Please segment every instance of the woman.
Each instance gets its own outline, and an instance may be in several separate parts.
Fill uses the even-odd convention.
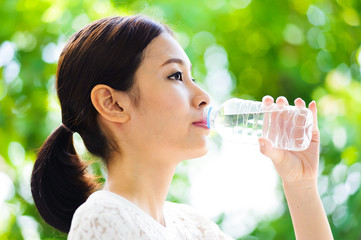
[[[66,45],[59,59],[57,73],[57,89],[62,111],[62,123],[43,144],[34,166],[31,184],[33,197],[39,212],[46,222],[58,229],[69,234],[69,239],[231,239],[226,234],[222,233],[216,225],[185,205],[166,202],[167,192],[178,163],[184,160],[202,156],[207,152],[207,138],[209,131],[202,116],[204,109],[209,103],[209,96],[195,84],[191,74],[191,64],[186,54],[174,38],[170,29],[154,21],[141,16],[103,18],[90,24],[75,34]],[[281,177],[291,213],[297,239],[333,239],[317,190],[317,179],[319,136],[317,128],[316,105],[313,101],[309,106],[314,115],[315,128],[311,145],[306,151],[298,153],[274,149],[266,139],[259,139],[261,152],[272,159]],[[88,151],[104,160],[109,174],[103,189],[86,173],[86,167],[77,156],[72,141],[73,132],[79,132]],[[280,105],[287,105],[287,100],[281,97],[275,102]],[[302,108],[306,105],[300,98],[294,103]],[[265,97],[263,101],[267,104],[273,103],[272,97]]]

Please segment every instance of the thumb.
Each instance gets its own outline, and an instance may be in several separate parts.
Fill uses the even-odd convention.
[[[284,151],[273,147],[271,142],[267,139],[262,137],[258,139],[260,147],[260,152],[271,159],[276,164],[282,161],[284,157]]]

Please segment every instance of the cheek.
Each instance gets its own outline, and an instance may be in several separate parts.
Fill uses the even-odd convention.
[[[175,136],[172,135],[179,136],[183,135],[182,132],[186,131],[186,124],[189,120],[189,106],[190,106],[188,98],[187,93],[181,89],[175,89],[170,88],[168,91],[164,91],[164,90],[160,93],[153,95],[149,100],[147,104],[147,109],[146,109],[149,122],[147,123],[152,127],[151,131],[156,135],[163,138],[165,134],[169,140]]]
[[[189,102],[188,95],[187,91],[180,86],[171,86],[170,88],[164,89],[159,89],[161,90],[156,92],[151,96],[149,96],[148,106],[149,108],[158,109],[158,111],[165,111],[160,114],[164,114],[169,113],[176,114],[181,112],[185,109],[188,109],[189,105]]]

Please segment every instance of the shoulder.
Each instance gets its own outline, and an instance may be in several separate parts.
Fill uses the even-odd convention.
[[[131,207],[121,200],[121,198],[117,199],[113,194],[106,191],[99,191],[92,194],[85,203],[80,206],[75,212],[72,221],[68,239],[130,239],[138,236],[136,234],[142,234],[142,231],[132,218]]]
[[[105,217],[109,218],[110,216],[114,218],[125,219],[129,217],[129,213],[130,207],[123,201],[121,201],[121,198],[117,199],[115,194],[105,191],[101,190],[94,193],[89,197],[87,201],[80,206],[75,212],[73,217],[73,221],[75,221],[79,218],[85,219],[90,217],[99,219],[100,218]]]

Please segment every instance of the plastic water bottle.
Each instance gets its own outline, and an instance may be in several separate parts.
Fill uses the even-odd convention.
[[[307,149],[311,141],[313,126],[313,119],[312,112],[306,108],[301,108],[294,106],[286,106],[278,107],[275,103],[269,106],[267,106],[261,102],[233,98],[225,102],[218,108],[208,107],[207,112],[207,124],[208,128],[213,128],[223,137],[230,140],[240,141],[244,143],[258,144],[258,137],[264,137],[270,140],[274,147],[294,151],[301,151]]]

